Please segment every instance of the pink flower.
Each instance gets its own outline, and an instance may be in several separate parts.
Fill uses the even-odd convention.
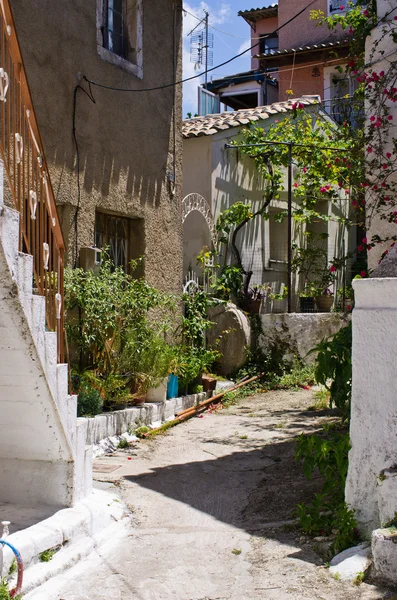
[[[367,274],[366,271],[361,271],[360,274],[361,277],[366,277]]]
[[[367,151],[367,153],[372,153],[373,151],[373,150],[372,146],[368,146]]]
[[[298,183],[296,181],[293,185],[293,187],[297,188],[298,187]]]
[[[347,305],[346,308],[348,311],[352,310],[352,309],[351,305]]]
[[[335,265],[331,265],[329,270],[331,271],[329,272],[336,272],[337,269],[336,269]]]
[[[363,13],[364,16],[368,17],[369,15],[369,11],[367,10],[366,9]]]
[[[353,34],[354,32],[354,31],[351,27],[349,30],[349,34]]]
[[[374,122],[376,119],[374,115],[371,115],[370,120],[372,122]]]
[[[393,116],[392,115],[388,115],[387,119],[390,121],[393,120]]]
[[[389,151],[388,153],[387,151],[386,156],[389,160],[390,159],[392,155]]]
[[[303,167],[303,169],[302,169],[305,174],[307,171],[307,167]]]
[[[379,76],[382,77],[383,77],[385,73],[383,72],[385,71],[381,71],[380,73],[379,71]]]
[[[344,8],[346,7],[342,6],[340,8],[341,11],[345,9]]]
[[[362,240],[363,245],[364,244],[367,244],[367,239],[365,236]]]
[[[322,186],[320,189],[321,194],[322,193],[325,193],[327,191],[326,187]]]
[[[364,248],[362,245],[358,245],[357,247],[357,251],[360,252],[361,252],[365,249]]]
[[[386,164],[384,164],[382,165],[383,169],[387,169],[388,167],[388,165]]]

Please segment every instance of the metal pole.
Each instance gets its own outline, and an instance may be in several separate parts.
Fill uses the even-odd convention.
[[[205,52],[205,89],[207,89],[208,75],[208,29],[209,25],[208,18],[209,20],[209,15],[208,11],[205,11],[205,46],[204,44]]]
[[[292,143],[289,143],[288,146],[288,284],[288,313],[292,313]]]

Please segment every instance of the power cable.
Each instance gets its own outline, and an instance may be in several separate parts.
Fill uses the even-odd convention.
[[[207,73],[209,73],[226,65],[239,58],[259,45],[260,41],[227,60],[198,74],[178,81],[163,85],[146,88],[130,89],[132,88],[120,88],[103,84],[89,79],[85,75],[84,78],[89,84],[106,89],[114,91],[137,93],[147,92],[161,90],[185,83],[198,78]],[[292,17],[269,34],[264,35],[262,39],[273,35],[293,21],[302,14],[318,0],[311,0],[311,2]]]
[[[78,90],[80,90],[89,98],[91,102],[95,104],[96,102],[91,89],[91,84],[89,84],[89,92],[79,84],[75,86],[73,97],[73,101],[72,132],[76,153],[77,190],[77,201],[75,213],[73,218],[75,237],[75,249],[73,262],[75,267],[77,266],[78,252],[78,214],[80,209],[81,199],[80,169],[80,156],[79,147],[76,130],[77,99]]]

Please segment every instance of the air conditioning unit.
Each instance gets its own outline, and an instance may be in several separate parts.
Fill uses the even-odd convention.
[[[81,247],[79,255],[79,261],[80,267],[86,271],[91,270],[98,274],[102,259],[102,250],[95,247]]]

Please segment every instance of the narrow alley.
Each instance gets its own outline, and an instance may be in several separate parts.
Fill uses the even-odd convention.
[[[306,539],[294,524],[293,513],[296,503],[310,500],[320,481],[307,481],[294,459],[295,438],[301,433],[311,433],[334,419],[329,412],[312,410],[314,392],[304,389],[296,391],[276,391],[243,399],[231,407],[190,420],[153,439],[138,442],[131,448],[97,460],[95,466],[97,485],[105,486],[111,483],[119,487],[124,501],[132,512],[131,528],[122,539],[112,540],[68,571],[26,596],[26,600],[48,597],[57,600],[266,600],[302,599],[319,600],[371,600],[394,597],[377,586],[363,583],[359,586],[343,583],[331,577],[318,550],[316,541]]]

